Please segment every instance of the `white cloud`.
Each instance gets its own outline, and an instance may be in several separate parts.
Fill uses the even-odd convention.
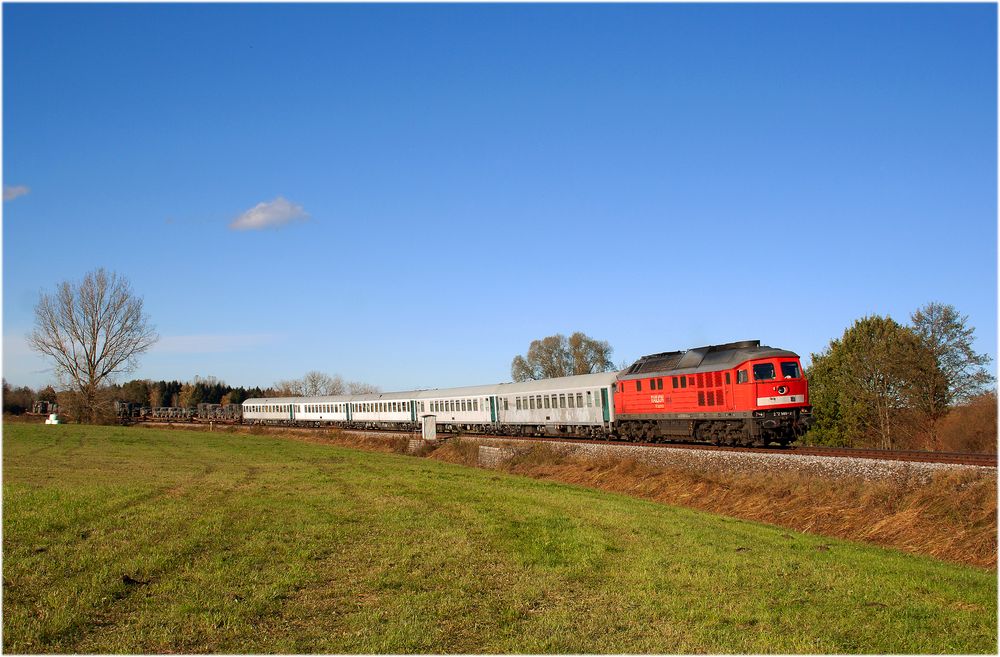
[[[22,196],[26,195],[31,191],[28,187],[23,185],[13,186],[9,186],[5,185],[3,188],[3,201],[10,201]]]
[[[237,230],[257,230],[280,226],[297,219],[306,219],[309,215],[304,210],[302,206],[291,202],[280,196],[270,202],[262,202],[245,212],[228,225],[230,229]]]
[[[211,334],[207,335],[187,335],[161,336],[157,343],[151,348],[150,352],[183,354],[181,353],[215,353],[239,351],[258,346],[273,340],[274,336],[267,334],[248,334],[228,335]]]

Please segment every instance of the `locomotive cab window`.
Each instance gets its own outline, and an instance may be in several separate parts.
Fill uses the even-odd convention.
[[[775,369],[773,363],[763,363],[753,365],[754,379],[758,381],[765,380],[771,380],[775,379]]]
[[[780,366],[781,370],[782,378],[787,379],[795,379],[800,378],[800,373],[798,364],[794,362],[782,362]]]
[[[746,370],[739,370],[737,373],[737,383],[747,383],[748,379],[747,372]]]

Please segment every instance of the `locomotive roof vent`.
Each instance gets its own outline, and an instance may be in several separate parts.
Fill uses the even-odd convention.
[[[731,362],[740,361],[755,354],[765,351],[769,352],[792,353],[761,346],[760,340],[747,340],[717,345],[710,345],[682,351],[665,352],[643,356],[622,373],[620,377],[675,370],[690,370],[702,367],[717,367]]]

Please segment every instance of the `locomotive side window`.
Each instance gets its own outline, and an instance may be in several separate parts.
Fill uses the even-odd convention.
[[[672,386],[674,389],[678,388],[679,384],[678,383],[678,377],[672,377]]]
[[[683,375],[680,379],[681,389],[686,388],[687,386],[688,377],[684,376]]]
[[[729,372],[725,372],[725,383],[726,385],[730,385],[731,381],[731,377]]]
[[[748,381],[747,370],[739,370],[737,373],[737,383],[745,383]]]
[[[753,366],[754,378],[759,381],[762,380],[771,380],[775,379],[775,369],[773,364],[769,363],[764,363],[762,364],[757,364]]]
[[[800,378],[800,374],[798,364],[794,362],[781,362],[781,368],[782,378],[788,379],[789,378]]]
[[[637,392],[641,392],[642,388],[642,385],[640,380],[637,380],[636,383],[636,390]]]

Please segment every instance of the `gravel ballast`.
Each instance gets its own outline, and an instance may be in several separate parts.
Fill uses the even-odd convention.
[[[704,472],[726,471],[739,472],[786,471],[832,478],[854,477],[870,481],[888,479],[917,481],[929,479],[934,473],[949,470],[981,471],[985,473],[996,473],[996,468],[966,465],[884,460],[877,459],[750,452],[721,449],[687,449],[679,447],[663,447],[554,442],[541,443],[562,454],[579,458],[602,459],[610,458],[627,459],[655,466]],[[515,452],[529,450],[539,443],[491,438],[460,438],[484,445],[512,448]]]

